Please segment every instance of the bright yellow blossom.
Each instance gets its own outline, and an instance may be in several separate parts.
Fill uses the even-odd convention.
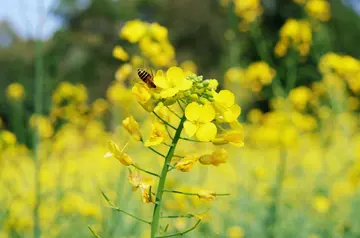
[[[133,70],[133,66],[131,64],[127,63],[122,65],[117,69],[117,70],[115,74],[115,78],[118,82],[122,82],[124,81],[132,74]]]
[[[108,152],[103,156],[106,158],[113,156],[120,161],[123,165],[128,166],[133,164],[133,162],[130,156],[125,153],[124,151],[127,145],[121,150],[120,149],[118,145],[114,142],[113,141],[109,141],[108,144],[109,152]]]
[[[243,147],[244,145],[244,135],[243,128],[241,124],[237,122],[235,122],[231,124],[233,128],[230,130],[223,133],[217,135],[215,139],[211,140],[214,145],[221,145],[229,143],[237,147]]]
[[[122,121],[122,124],[125,129],[129,132],[136,141],[140,141],[142,138],[140,131],[140,127],[138,123],[134,118],[133,116],[130,116],[128,117]]]
[[[186,76],[182,69],[178,67],[171,67],[171,68],[167,70],[166,75],[165,75],[160,71],[159,73],[159,70],[154,78],[154,82],[157,87],[161,88],[160,97],[165,98],[172,97],[180,91],[184,91],[190,89],[192,85],[192,81],[186,79]]]
[[[201,105],[195,102],[191,102],[186,108],[185,111],[185,115],[187,119],[184,124],[184,128],[186,133],[191,137],[194,135],[201,141],[210,141],[216,137],[217,129],[214,123],[212,123],[215,117],[215,111],[213,107],[209,104]]]
[[[231,92],[228,90],[222,90],[218,93],[217,93],[213,90],[214,106],[216,109],[220,114],[221,115],[217,118],[221,120],[219,121],[231,122],[236,121],[239,116],[241,112],[241,108],[235,103],[235,95]]]

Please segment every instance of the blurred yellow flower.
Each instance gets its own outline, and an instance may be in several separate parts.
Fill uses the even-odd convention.
[[[124,47],[119,46],[115,46],[112,53],[114,58],[118,59],[122,61],[127,61],[129,59],[129,55],[128,54],[123,48]]]
[[[196,64],[193,61],[187,60],[185,61],[180,64],[180,69],[181,67],[184,71],[185,72],[190,72],[196,74],[197,72],[197,68]]]
[[[225,80],[228,80],[230,82],[241,82],[241,80],[245,77],[245,73],[244,69],[243,69],[239,67],[232,67],[227,70],[225,74]]]
[[[141,183],[141,178],[138,173],[137,170],[130,170],[128,177],[128,180],[132,187],[133,192],[134,191],[138,188],[139,188],[139,187]]]
[[[312,90],[304,86],[300,86],[291,90],[289,95],[289,99],[295,107],[295,108],[299,110],[303,110],[307,108],[306,107],[311,99],[312,95]]]
[[[218,134],[215,139],[211,140],[214,145],[221,145],[229,143],[237,147],[243,147],[244,145],[244,137],[243,126],[239,123],[237,121],[235,122],[230,124],[232,127],[232,129],[227,131],[223,133]]]
[[[313,207],[317,212],[322,213],[327,213],[331,205],[331,203],[330,201],[326,196],[318,195],[319,196],[315,196],[312,203]]]
[[[131,97],[131,92],[121,83],[116,82],[109,87],[106,93],[108,99],[111,103],[116,105],[120,105],[129,101],[130,101]]]
[[[200,190],[198,193],[198,197],[202,200],[211,201],[215,200],[216,197],[212,194],[215,194],[211,191],[205,190]]]
[[[137,19],[135,20],[127,21],[123,27],[120,32],[120,37],[127,40],[132,43],[134,43],[139,42],[142,37],[146,34],[147,30],[147,23],[141,21]]]
[[[43,138],[49,138],[53,135],[54,131],[52,124],[48,117],[47,117],[40,115],[32,115],[30,119],[30,127],[36,130],[40,137]]]
[[[17,141],[16,136],[16,135],[9,131],[5,130],[4,130],[0,132],[1,139],[5,144],[6,145],[12,145],[16,144]]]
[[[162,26],[157,23],[151,23],[150,26],[150,31],[152,35],[152,37],[161,42],[162,41],[164,41],[168,39],[168,32],[167,28]]]
[[[210,141],[216,137],[217,129],[214,123],[212,123],[215,117],[215,111],[213,107],[209,104],[201,105],[195,102],[191,102],[186,108],[185,111],[185,115],[187,119],[184,124],[184,128],[186,133],[191,137],[195,135],[201,141]]]
[[[213,164],[211,165],[217,166],[223,163],[226,163],[228,158],[228,152],[223,148],[217,148],[212,154],[206,155],[201,156],[199,160],[200,163],[206,165]]]
[[[115,78],[118,82],[122,82],[126,80],[133,72],[133,66],[131,64],[127,63],[122,65],[117,69],[117,70],[115,74]]]
[[[133,116],[130,116],[128,117],[122,121],[122,124],[125,129],[129,132],[136,141],[140,141],[142,138],[140,131],[140,127],[138,123],[134,118]]]
[[[127,145],[127,143],[121,151],[119,147],[115,142],[109,140],[108,144],[109,152],[107,152],[104,156],[105,158],[112,157],[112,156],[119,160],[123,165],[128,166],[133,164],[133,162],[130,156],[125,153],[124,150],[126,149]]]
[[[167,70],[166,75],[165,75],[160,71],[158,71],[154,79],[154,82],[156,86],[162,89],[160,93],[161,98],[165,98],[172,97],[180,91],[184,91],[190,89],[192,86],[192,81],[186,79],[185,74],[181,68],[177,67],[172,67]]]
[[[319,20],[322,21],[327,21],[331,18],[330,3],[326,0],[310,0],[306,3],[305,7],[307,14],[314,18]]]
[[[189,172],[193,167],[198,160],[199,158],[199,156],[190,156],[182,159],[175,165],[176,169],[177,169],[183,172]]]
[[[107,101],[105,99],[99,98],[100,99],[96,99],[92,104],[92,108],[91,110],[92,114],[96,117],[101,116],[108,110],[109,105]]]
[[[25,94],[25,90],[23,85],[19,83],[13,83],[9,85],[6,90],[7,96],[9,100],[20,101],[22,101],[24,98]]]
[[[145,105],[151,98],[151,94],[148,89],[144,84],[136,83],[135,83],[132,89],[132,92],[136,99],[140,104]]]
[[[251,88],[253,92],[259,92],[263,86],[271,84],[271,83],[274,78],[276,74],[276,71],[272,68],[265,62],[263,61],[258,61],[260,62],[255,62],[249,65],[245,73],[245,78],[244,78],[240,81],[242,85],[248,88]]]
[[[228,228],[227,232],[227,236],[230,237],[242,238],[245,237],[245,232],[243,228],[239,226],[230,226],[232,227]]]
[[[285,55],[290,47],[292,47],[302,56],[308,55],[312,41],[312,30],[309,22],[305,20],[298,20],[289,18],[284,24],[281,28],[279,34],[281,39],[277,43],[274,50],[276,55],[281,57]]]

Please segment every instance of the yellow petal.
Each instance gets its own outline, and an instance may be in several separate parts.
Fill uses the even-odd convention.
[[[172,85],[176,86],[180,86],[185,78],[185,77],[184,73],[182,69],[178,67],[172,67],[170,68],[169,68],[166,74],[167,79],[171,82]]]
[[[192,81],[184,79],[178,87],[180,91],[181,89],[182,91],[187,90],[191,88],[193,83],[192,82]]]
[[[185,131],[188,136],[191,137],[195,134],[198,129],[198,126],[195,124],[189,121],[185,121],[184,126]]]
[[[221,90],[214,98],[216,102],[220,103],[222,106],[227,107],[231,107],[235,102],[235,97],[233,93],[228,90]]]
[[[200,125],[196,133],[196,136],[198,140],[203,141],[209,141],[213,140],[216,136],[217,132],[217,128],[216,128],[215,124],[211,123],[208,123]]]
[[[160,92],[160,96],[163,98],[167,98],[172,97],[177,93],[178,93],[179,90],[176,88],[167,88],[169,89],[165,89]]]
[[[171,87],[170,83],[169,82],[166,77],[158,75],[154,77],[154,81],[155,85],[161,88],[166,89]]]
[[[185,110],[185,114],[186,118],[192,121],[197,121],[200,116],[200,111],[202,110],[201,106],[197,103],[195,102],[191,102],[193,103],[188,104]]]
[[[215,111],[212,105],[210,104],[206,104],[202,106],[200,111],[198,121],[201,122],[205,123],[210,122],[215,118]]]

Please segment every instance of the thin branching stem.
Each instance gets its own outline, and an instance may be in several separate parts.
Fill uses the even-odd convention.
[[[97,238],[101,238],[102,237],[97,234],[95,232],[91,227],[92,226],[88,225],[88,228],[93,235],[93,236]]]
[[[182,137],[179,138],[182,140],[184,140],[194,142],[204,142],[202,141],[196,140],[188,138]]]
[[[170,124],[165,120],[158,115],[154,110],[153,113],[153,114],[161,121],[166,125],[175,130],[177,129],[177,128]]]
[[[155,153],[164,158],[167,157],[165,155],[159,152],[153,148],[151,147],[146,147],[148,148]]]
[[[108,207],[117,211],[125,214],[144,223],[151,225],[151,222],[149,221],[147,221],[134,215],[123,210],[118,207],[112,206],[110,206]]]
[[[202,219],[198,219],[198,220],[195,224],[195,225],[188,229],[182,232],[172,234],[161,236],[157,236],[157,238],[164,238],[177,236],[181,236],[187,233],[192,231],[193,230],[200,224],[201,220]]]
[[[152,175],[156,177],[161,177],[159,175],[153,172],[151,172],[147,170],[143,169],[137,165],[136,164],[132,164],[133,167],[148,174]]]
[[[174,115],[180,119],[183,117],[180,116],[169,107],[167,105],[168,110],[174,114]]]
[[[186,192],[174,190],[170,190],[164,189],[164,192],[173,193],[185,195],[194,196],[199,196],[199,194],[197,193]],[[229,193],[211,193],[211,195],[216,196],[228,196],[231,194]]]
[[[192,214],[185,214],[183,215],[175,215],[161,216],[161,218],[167,218],[171,219],[176,218],[191,218],[195,216]]]

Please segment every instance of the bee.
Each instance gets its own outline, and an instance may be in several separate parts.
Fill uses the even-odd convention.
[[[150,88],[156,88],[156,84],[155,86],[153,79],[154,81],[154,79],[153,75],[142,69],[138,69],[137,72],[139,78]]]

